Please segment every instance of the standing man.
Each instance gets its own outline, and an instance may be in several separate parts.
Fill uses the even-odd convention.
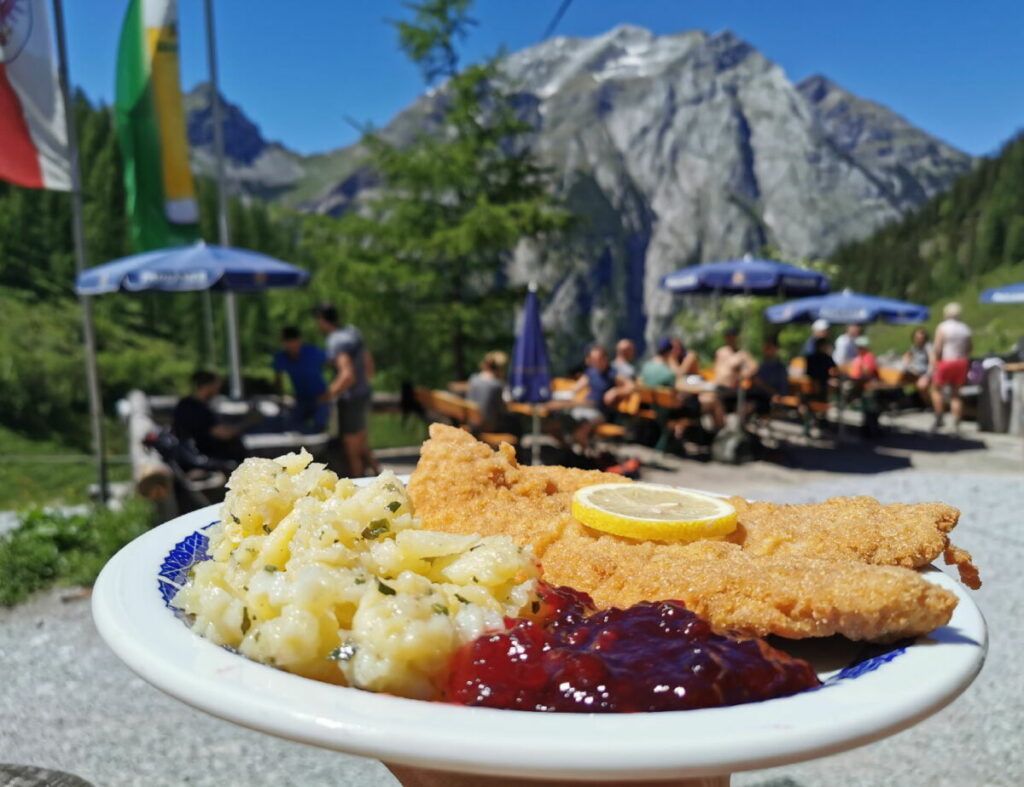
[[[951,303],[946,305],[943,311],[944,319],[936,328],[932,351],[933,355],[932,400],[935,416],[932,432],[938,431],[943,425],[944,397],[943,390],[947,385],[950,389],[950,408],[954,422],[954,431],[958,431],[963,411],[963,405],[960,388],[966,383],[972,346],[972,333],[970,328],[960,320],[961,308],[958,303]]]
[[[283,392],[282,375],[287,374],[291,382],[295,400],[295,405],[290,417],[290,426],[301,432],[319,433],[325,430],[329,415],[329,404],[320,400],[327,388],[323,375],[323,367],[328,359],[323,350],[316,346],[302,342],[299,330],[293,326],[286,326],[281,331],[282,350],[274,355],[272,366],[275,372],[275,389],[279,395]]]
[[[335,375],[320,398],[322,402],[337,401],[339,434],[345,455],[350,477],[363,477],[368,469],[379,475],[380,467],[369,446],[368,423],[372,390],[369,383],[376,372],[372,355],[365,347],[361,333],[352,325],[340,327],[338,312],[330,303],[323,303],[314,308],[313,313],[319,328],[326,338],[326,355]]]
[[[863,325],[856,323],[852,323],[847,326],[845,333],[840,335],[836,340],[833,353],[833,359],[836,365],[840,367],[846,367],[856,359],[857,355],[856,339],[862,335],[863,331]]]

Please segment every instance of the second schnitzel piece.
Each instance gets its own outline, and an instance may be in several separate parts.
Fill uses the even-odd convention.
[[[951,545],[948,534],[958,523],[960,511],[943,503],[883,504],[869,496],[831,498],[823,503],[794,505],[747,501],[740,498],[731,498],[739,519],[738,528],[726,539],[742,546],[750,554],[829,559],[851,559],[866,563],[917,568],[928,565],[944,554],[947,565],[956,564],[962,583],[975,590],[981,586],[980,576],[969,553]]]
[[[757,554],[738,544],[715,540],[672,544],[640,541],[604,534],[581,525],[570,514],[572,493],[586,485],[624,481],[620,476],[551,466],[520,467],[510,446],[494,451],[463,431],[434,424],[409,485],[410,496],[425,528],[461,533],[507,534],[522,545],[531,545],[542,562],[547,581],[568,585],[591,594],[598,605],[626,607],[640,600],[676,599],[711,622],[717,630],[760,636],[770,633],[792,638],[826,636],[838,633],[853,639],[890,640],[926,633],[948,622],[956,601],[955,595],[926,581],[916,571],[896,566],[880,566],[829,555],[824,559],[798,554]]]

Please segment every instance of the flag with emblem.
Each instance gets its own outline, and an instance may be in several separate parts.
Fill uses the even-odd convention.
[[[175,0],[131,0],[122,26],[117,65],[115,112],[118,135],[123,157],[128,208],[135,245],[141,251],[187,244],[199,238],[198,212],[189,160],[178,59],[177,10]]]
[[[0,179],[24,186],[67,191],[71,189],[70,167],[64,106],[53,45],[48,8],[45,0],[0,0]]]

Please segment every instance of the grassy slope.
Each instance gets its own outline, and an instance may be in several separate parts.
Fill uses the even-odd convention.
[[[19,509],[35,504],[67,503],[72,504],[86,502],[88,485],[96,481],[96,469],[94,463],[86,458],[68,461],[54,461],[46,457],[67,457],[82,456],[79,451],[51,440],[33,440],[0,425],[0,510]],[[129,470],[126,464],[111,464],[109,478],[113,481],[128,480]]]
[[[1024,305],[988,305],[979,303],[979,296],[984,289],[1024,281],[1024,262],[1013,265],[1003,266],[984,275],[976,283],[968,284],[956,298],[946,298],[931,305],[931,319],[926,327],[931,334],[942,317],[942,307],[954,299],[963,307],[963,320],[972,327],[974,335],[974,355],[1003,354],[1012,349],[1019,337],[1024,336]],[[908,347],[913,326],[899,326],[877,325],[869,330],[876,352],[895,350],[902,353]]]
[[[357,145],[304,158],[301,162],[306,174],[291,189],[280,197],[280,204],[290,208],[295,208],[315,198],[329,186],[336,185],[346,178],[358,167],[363,156],[361,148]]]

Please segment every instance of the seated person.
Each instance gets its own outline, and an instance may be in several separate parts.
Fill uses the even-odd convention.
[[[639,381],[646,387],[674,387],[676,382],[676,373],[673,368],[672,359],[673,347],[672,340],[663,337],[656,343],[654,356],[642,365],[640,372]]]
[[[687,348],[682,339],[673,337],[669,340],[672,348],[668,357],[670,366],[678,379],[684,379],[688,376],[699,374],[699,359],[696,352]]]
[[[773,339],[766,339],[762,346],[762,360],[759,364],[751,391],[751,398],[759,414],[769,414],[772,398],[776,396],[783,396],[787,394],[789,389],[788,368],[779,358],[779,350],[777,342]]]
[[[857,354],[849,366],[848,373],[850,390],[855,396],[859,396],[863,417],[861,431],[862,437],[874,437],[879,429],[879,406],[874,384],[880,378],[876,358],[870,349],[870,342],[867,336],[861,335],[855,338],[854,343]]]
[[[288,374],[296,401],[289,420],[289,427],[297,431],[308,433],[325,432],[330,412],[330,404],[320,400],[327,387],[322,372],[327,360],[325,352],[317,346],[302,342],[298,327],[288,326],[281,331],[282,350],[275,354],[272,364],[275,374],[275,388],[278,394],[283,393],[282,374]]]
[[[809,389],[802,392],[798,411],[803,421],[803,430],[805,435],[810,435],[812,420],[818,421],[819,427],[824,418],[815,415],[808,402],[827,403],[831,386],[838,368],[832,356],[833,349],[828,338],[823,336],[814,340],[812,353],[805,356],[805,372],[810,382]]]
[[[915,388],[926,407],[931,403],[930,395],[931,377],[930,373],[931,357],[934,349],[928,339],[928,333],[925,329],[917,328],[912,335],[912,343],[910,347],[901,359],[901,368],[908,383],[913,382]]]
[[[241,439],[242,428],[221,424],[208,403],[220,392],[222,381],[217,374],[206,371],[197,371],[192,377],[192,390],[189,395],[180,399],[173,411],[171,431],[183,445],[194,448],[198,453],[215,460],[222,460],[220,469],[230,471],[244,460],[245,454]]]
[[[826,336],[815,340],[813,352],[805,357],[806,373],[811,382],[811,391],[805,395],[808,400],[824,402],[828,401],[829,388],[837,367],[833,358],[832,347]]]
[[[754,379],[757,369],[757,363],[747,351],[738,348],[739,330],[730,326],[723,333],[724,345],[716,350],[714,366],[714,381],[718,398],[724,408],[728,411],[736,410],[740,388],[746,381]]]
[[[575,423],[572,436],[585,452],[590,449],[590,437],[597,426],[607,421],[616,406],[634,391],[635,385],[632,381],[617,375],[611,367],[607,351],[602,346],[594,345],[589,348],[587,355],[587,365],[573,389],[574,395],[586,390],[586,404],[574,407],[569,410],[569,416]]]
[[[646,387],[668,387],[675,388],[677,381],[676,373],[672,370],[671,359],[674,348],[672,341],[666,337],[657,342],[655,356],[642,366],[639,380]],[[676,437],[680,437],[687,426],[691,423],[699,421],[703,409],[698,396],[679,392],[679,407],[672,408],[663,413],[666,423],[670,425]]]
[[[611,364],[616,374],[621,377],[630,380],[635,380],[637,375],[636,368],[634,364],[636,353],[635,345],[633,341],[624,337],[618,341],[616,345],[616,355]]]
[[[481,421],[474,425],[474,431],[481,432],[522,434],[518,419],[508,412],[504,398],[505,384],[505,375],[508,362],[508,355],[501,351],[491,351],[486,354],[480,363],[480,371],[470,376],[466,395],[467,399],[478,406]]]
[[[868,336],[857,336],[854,342],[857,354],[849,366],[848,375],[851,380],[857,381],[863,385],[879,379],[879,373],[877,359],[870,349],[870,341]]]

